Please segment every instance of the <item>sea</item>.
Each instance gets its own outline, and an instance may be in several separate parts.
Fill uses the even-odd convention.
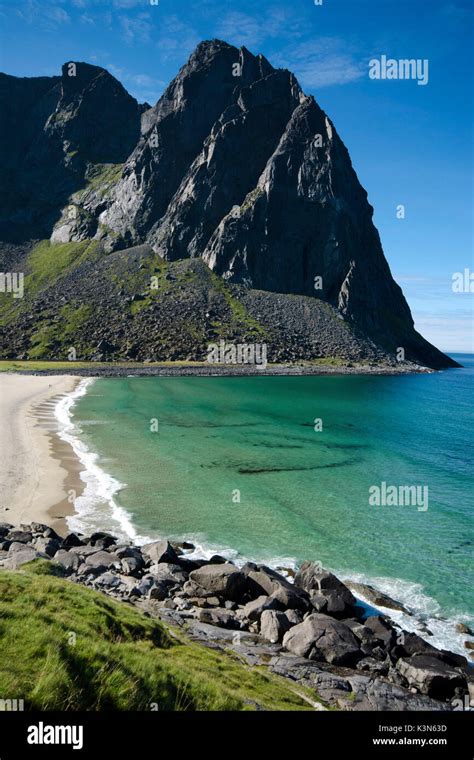
[[[76,499],[76,515],[69,518],[70,529],[88,533],[99,528],[140,544],[163,537],[194,542],[197,556],[222,554],[239,564],[251,559],[289,572],[304,560],[316,560],[342,578],[369,583],[403,603],[410,614],[389,612],[405,629],[418,631],[434,644],[465,654],[464,641],[473,638],[457,632],[459,622],[474,627],[473,521],[474,355],[452,355],[464,368],[424,374],[389,376],[362,375],[266,377],[127,377],[84,380],[55,407],[62,438],[70,442],[83,465],[84,493]]]

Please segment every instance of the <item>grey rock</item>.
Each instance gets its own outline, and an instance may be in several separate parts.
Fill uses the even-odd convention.
[[[77,571],[79,567],[80,561],[79,557],[77,554],[67,551],[63,549],[59,549],[54,556],[54,561],[58,563],[67,571],[71,573]]]
[[[230,629],[237,630],[241,629],[241,624],[239,620],[233,612],[223,608],[214,608],[210,609],[200,608],[197,614],[197,619],[202,623],[219,626]]]
[[[356,601],[349,589],[332,573],[324,569],[317,563],[306,561],[300,567],[295,577],[295,586],[301,588],[310,593],[311,602],[316,611],[341,618],[350,616],[353,612]]]
[[[252,621],[258,621],[265,610],[281,610],[283,608],[280,602],[274,598],[264,595],[266,596],[261,596],[256,599],[249,602],[243,607],[243,613],[245,617]]]
[[[167,541],[158,541],[142,546],[142,554],[150,559],[153,563],[168,563],[177,564],[178,560],[178,556],[171,544]]]
[[[344,584],[355,593],[362,596],[372,605],[376,608],[380,606],[391,609],[403,612],[406,614],[411,615],[410,611],[403,605],[382,592],[377,590],[373,586],[348,580]]]
[[[151,575],[155,580],[169,587],[177,585],[183,585],[187,579],[187,573],[184,572],[180,566],[165,562],[154,564],[147,568],[147,574]]]
[[[357,640],[349,628],[340,621],[335,620],[325,615],[315,613],[308,616],[302,623],[291,628],[285,635],[283,639],[283,646],[294,654],[316,660],[320,660],[337,665],[354,664],[360,656],[360,648]]]
[[[92,534],[89,540],[89,544],[92,546],[97,546],[102,549],[106,549],[113,545],[117,542],[116,538],[110,534],[105,532],[100,531]]]
[[[16,530],[11,530],[7,536],[9,541],[15,542],[19,542],[24,544],[28,544],[32,542],[33,536],[30,531]]]
[[[300,610],[291,609],[290,610],[286,610],[285,614],[290,625],[291,626],[297,625],[303,621],[303,616]]]
[[[395,644],[397,640],[397,632],[393,625],[383,616],[378,615],[376,616],[369,616],[364,622],[365,627],[370,629],[373,633],[376,641],[380,643],[384,648],[390,650]]]
[[[53,538],[47,538],[39,537],[34,540],[34,546],[36,550],[46,554],[51,557],[53,557],[59,549],[61,545],[59,541]]]
[[[120,565],[120,560],[115,554],[100,549],[99,551],[88,555],[85,560],[85,564],[90,568],[99,569],[108,569],[113,566],[119,569]]]
[[[15,552],[23,551],[27,548],[34,548],[22,542],[15,541],[11,541],[9,545],[8,550],[10,554],[17,553]]]
[[[62,548],[67,549],[74,547],[84,546],[85,545],[84,541],[80,538],[74,533],[69,533],[64,539],[62,543]]]
[[[144,562],[141,556],[130,556],[128,557],[124,557],[120,559],[121,563],[122,572],[126,575],[132,575],[137,576],[144,566]],[[116,556],[119,557],[118,553]]]
[[[422,693],[438,699],[447,699],[453,697],[457,688],[467,691],[467,683],[464,675],[440,660],[420,653],[409,658],[398,660],[396,667],[402,676],[407,680],[408,684]]]
[[[246,592],[247,584],[245,575],[232,564],[222,564],[218,565],[208,565],[193,571],[189,576],[191,581],[204,589],[204,590],[220,597],[234,601],[239,601]]]
[[[291,626],[285,613],[274,610],[267,609],[262,612],[260,619],[260,633],[262,637],[273,643],[281,642],[285,633],[289,630]]]
[[[16,569],[27,563],[37,559],[50,559],[47,555],[37,551],[32,547],[23,545],[23,549],[12,552],[9,551],[8,559],[4,560],[4,569]]]

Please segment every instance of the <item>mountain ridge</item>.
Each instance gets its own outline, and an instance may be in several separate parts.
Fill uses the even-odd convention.
[[[169,262],[198,258],[227,284],[272,293],[309,297],[334,308],[342,319],[389,357],[402,350],[406,360],[436,368],[458,366],[417,334],[404,294],[393,279],[372,219],[373,209],[357,177],[348,152],[333,124],[312,96],[305,95],[291,71],[275,68],[263,57],[219,40],[202,41],[154,106],[140,105],[107,70],[81,62],[64,63],[61,77],[51,77],[49,89],[44,77],[26,81],[0,74],[0,102],[9,106],[2,133],[10,139],[19,107],[15,100],[28,90],[27,109],[32,118],[13,142],[13,151],[0,154],[0,165],[7,168],[0,197],[4,201],[0,239],[18,245],[47,235],[55,246],[92,241],[103,255],[141,245],[149,246],[162,260]],[[76,301],[87,297],[81,284],[77,282]],[[23,260],[28,271],[27,254]]]

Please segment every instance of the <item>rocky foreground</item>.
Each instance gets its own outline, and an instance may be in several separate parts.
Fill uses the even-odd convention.
[[[0,568],[14,570],[31,561],[41,559],[53,562],[59,572],[70,580],[93,588],[139,608],[147,615],[157,617],[168,626],[179,626],[190,640],[236,655],[250,666],[265,666],[275,673],[312,689],[326,707],[348,710],[465,710],[474,704],[474,672],[465,657],[432,646],[416,634],[403,630],[383,614],[370,615],[349,588],[330,572],[313,562],[303,562],[292,582],[271,568],[249,562],[240,568],[217,554],[208,560],[185,556],[195,548],[190,543],[172,544],[167,541],[157,541],[141,547],[121,543],[109,533],[98,532],[89,537],[72,533],[63,538],[46,525],[35,523],[18,528],[6,523],[0,523]],[[366,586],[353,584],[354,591],[385,607],[401,608],[396,602]]]

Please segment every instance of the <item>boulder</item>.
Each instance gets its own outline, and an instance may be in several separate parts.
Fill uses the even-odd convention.
[[[68,551],[75,553],[82,557],[90,556],[97,553],[102,550],[98,547],[87,545],[81,545],[77,546],[69,546]],[[63,547],[64,549],[64,542]]]
[[[84,546],[86,544],[74,533],[69,533],[64,539],[62,543],[62,548],[67,549],[74,547]]]
[[[302,564],[295,577],[295,586],[301,588],[310,593],[313,607],[319,612],[329,614],[340,618],[347,617],[353,614],[356,601],[350,590],[332,573],[324,569],[317,563],[307,561]]]
[[[262,614],[266,610],[282,610],[282,605],[276,599],[265,595],[263,595],[249,602],[243,607],[243,613],[245,617],[254,622],[259,620]]]
[[[113,545],[113,544],[117,543],[117,539],[110,534],[105,532],[100,531],[92,534],[89,540],[89,544],[93,546],[98,546],[99,548],[106,549]]]
[[[177,564],[178,560],[178,556],[170,543],[165,540],[158,541],[142,546],[142,554],[149,558],[154,563],[168,563]]]
[[[337,704],[344,709],[351,711],[401,711],[405,712],[418,711],[441,711],[450,709],[448,705],[433,699],[427,696],[414,693],[407,689],[372,676],[349,676],[348,678],[352,692],[351,697],[355,694],[355,698],[339,699]]]
[[[410,686],[415,688],[421,693],[437,699],[445,700],[453,697],[457,688],[467,690],[466,678],[456,670],[438,659],[424,654],[417,654],[407,659],[401,658],[396,664],[396,668],[406,680]]]
[[[30,531],[16,530],[11,530],[7,536],[9,541],[15,542],[19,542],[24,544],[28,544],[32,542],[33,536]]]
[[[271,594],[271,598],[278,602],[281,608],[297,610],[304,612],[309,609],[309,601],[307,595],[299,589],[291,585],[275,584],[276,586],[274,590]]]
[[[61,565],[67,572],[71,573],[78,570],[80,562],[79,556],[78,555],[60,548],[54,555],[54,561]]]
[[[96,552],[87,556],[85,560],[85,564],[89,569],[93,568],[100,571],[100,570],[104,571],[112,567],[120,568],[120,559],[113,553],[102,550]]]
[[[153,599],[159,601],[164,601],[168,597],[169,587],[160,581],[156,583],[150,587],[148,587],[148,580],[144,581],[142,581],[137,587],[140,594],[144,595],[148,593],[148,598]]]
[[[284,609],[299,609],[306,612],[310,607],[309,596],[305,591],[296,587],[281,575],[269,567],[263,566],[258,566],[252,563],[248,563],[241,570],[247,575],[249,591],[253,598],[266,594],[274,598],[279,601]]]
[[[21,551],[23,551],[27,548],[33,548],[33,547],[29,545],[22,542],[15,541],[11,541],[7,551],[11,554]]]
[[[291,628],[285,635],[283,641],[284,647],[294,654],[314,660],[324,661],[336,665],[349,665],[355,663],[361,656],[360,648],[357,639],[348,627],[343,623],[323,614],[314,613],[310,615],[301,623]]]
[[[147,574],[153,577],[156,581],[164,584],[168,587],[183,585],[187,579],[187,575],[179,565],[168,563],[160,563],[158,564],[154,564],[147,568]]]
[[[291,626],[285,613],[269,609],[267,609],[262,612],[260,619],[260,633],[262,637],[273,643],[281,642],[285,633],[289,630]]]
[[[375,641],[388,650],[391,650],[397,641],[398,635],[397,631],[392,625],[388,619],[383,616],[378,615],[376,616],[370,616],[364,620],[365,627],[370,629],[374,635]]]
[[[290,610],[286,610],[285,614],[287,618],[290,625],[291,626],[297,625],[303,621],[303,615],[299,610],[291,609]]]
[[[230,563],[215,565],[207,565],[191,572],[190,576],[190,580],[205,591],[233,601],[240,601],[246,592],[247,586],[247,581],[246,577],[240,570]]]
[[[346,580],[345,585],[357,595],[362,597],[375,607],[381,606],[390,609],[403,612],[408,615],[412,615],[403,605],[382,592],[377,590],[373,586],[348,580]]]
[[[4,569],[16,569],[22,565],[37,559],[50,559],[47,555],[37,551],[32,547],[24,545],[22,550],[20,550],[13,552],[9,552],[8,558],[4,562]]]
[[[219,626],[228,629],[239,630],[241,626],[240,621],[233,612],[223,608],[213,608],[209,609],[203,608],[198,609],[197,617],[198,621],[202,623]]]
[[[59,541],[53,538],[39,537],[34,540],[34,546],[36,550],[44,553],[51,557],[53,557],[60,548],[61,545]]]
[[[324,589],[320,591],[310,591],[310,598],[312,607],[318,612],[323,613],[338,618],[345,618],[349,615],[353,614],[354,610],[354,599],[349,591],[344,587],[336,589]]]
[[[145,564],[141,556],[130,556],[121,558],[121,562],[122,574],[127,575],[138,576],[140,572],[143,568]]]

